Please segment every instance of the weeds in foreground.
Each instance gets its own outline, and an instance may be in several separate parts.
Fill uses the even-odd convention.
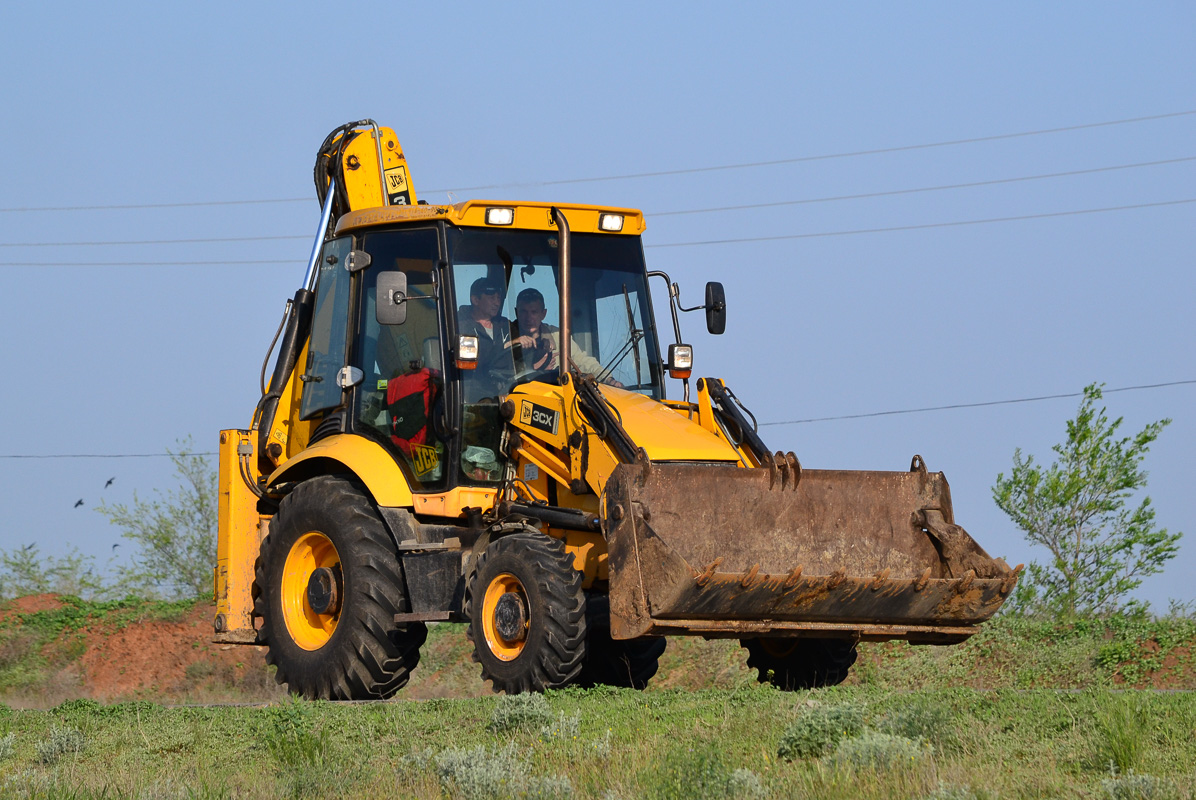
[[[1114,774],[1100,783],[1102,791],[1108,800],[1179,800],[1180,794],[1175,784],[1167,780],[1144,774],[1135,774],[1132,770],[1124,774]]]
[[[53,728],[46,739],[38,743],[36,749],[38,762],[44,765],[54,765],[67,755],[78,756],[85,747],[86,739],[82,732],[73,728]]]
[[[1149,734],[1149,721],[1141,699],[1128,696],[1121,698],[1114,698],[1112,702],[1097,708],[1096,729],[1100,738],[1100,762],[1110,763],[1117,774],[1127,776],[1138,766],[1146,738]]]
[[[777,753],[778,757],[784,760],[818,757],[831,750],[843,739],[862,733],[864,722],[864,708],[854,702],[831,706],[818,706],[804,709],[793,724],[782,734]]]
[[[529,693],[514,695],[504,695],[499,697],[492,713],[488,729],[498,733],[523,731],[527,732],[538,731],[545,727],[551,727],[556,720],[552,711],[543,695]]]
[[[434,769],[444,789],[449,792],[454,791],[466,800],[505,800],[509,798],[534,798],[538,800],[563,800],[573,796],[573,785],[564,775],[533,776],[526,762],[520,758],[514,742],[502,747],[451,748],[436,754],[426,752],[414,754],[415,763]]]
[[[676,749],[667,754],[663,761],[641,776],[642,796],[651,800],[686,800],[691,797],[713,800],[732,800],[738,798],[760,798],[765,796],[766,790],[759,776],[750,769],[729,769],[720,750],[710,745],[703,747]]]
[[[915,767],[929,760],[933,754],[933,748],[925,741],[869,730],[858,736],[842,739],[825,759],[829,765],[836,767],[848,767],[856,769],[886,770],[905,767]]]

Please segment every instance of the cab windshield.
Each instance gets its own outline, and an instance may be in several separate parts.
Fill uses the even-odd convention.
[[[458,333],[479,337],[478,368],[465,374],[465,401],[473,404],[507,393],[514,384],[558,373],[560,349],[559,244],[557,232],[449,228],[447,240],[455,291]],[[652,322],[641,242],[638,237],[575,233],[571,236],[571,361],[580,371],[594,376],[601,383],[641,393],[656,399],[662,398],[662,370]]]

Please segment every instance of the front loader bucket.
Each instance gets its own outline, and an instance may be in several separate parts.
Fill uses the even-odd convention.
[[[1019,574],[999,559],[990,558],[961,527],[954,525],[949,488],[943,473],[928,473],[917,456],[910,472],[802,470],[793,456],[779,456],[766,468],[744,469],[737,466],[642,462],[617,466],[608,482],[602,516],[609,549],[611,630],[615,638],[632,638],[648,634],[692,634],[733,637],[784,635],[842,636],[865,639],[903,639],[925,643],[951,643],[967,638],[1000,607],[1012,589]]]

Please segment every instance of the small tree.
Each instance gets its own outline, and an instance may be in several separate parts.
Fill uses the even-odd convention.
[[[1085,388],[1076,418],[1067,422],[1067,442],[1052,447],[1059,459],[1045,469],[1016,449],[1011,476],[999,475],[992,491],[997,505],[1024,531],[1030,542],[1045,546],[1052,556],[1047,564],[1031,563],[1014,600],[1026,610],[1041,610],[1064,615],[1110,613],[1135,605],[1126,598],[1147,576],[1160,572],[1165,562],[1176,555],[1181,534],[1155,528],[1155,512],[1147,496],[1134,509],[1126,506],[1132,495],[1147,484],[1147,474],[1139,465],[1170,418],[1151,423],[1134,437],[1114,438],[1123,420],[1109,421],[1104,407],[1097,411],[1094,405],[1102,398],[1101,385],[1093,384]]]
[[[106,599],[112,592],[95,569],[95,558],[80,553],[76,548],[62,557],[42,556],[37,545],[32,543],[9,551],[0,551],[0,601],[33,594],[52,593],[77,596],[85,600]]]
[[[124,529],[122,535],[140,545],[132,556],[132,565],[120,568],[120,582],[134,591],[176,598],[187,598],[211,595],[212,571],[216,558],[217,518],[217,483],[215,471],[206,457],[194,454],[191,439],[186,439],[176,452],[167,451],[180,481],[178,488],[166,493],[156,492],[160,499],[147,503],[138,499],[135,492],[132,509],[122,504],[96,508],[113,524]]]

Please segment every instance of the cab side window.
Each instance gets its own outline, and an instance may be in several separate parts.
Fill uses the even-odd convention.
[[[445,482],[445,444],[434,420],[442,412],[444,386],[442,348],[434,271],[438,256],[437,236],[434,229],[393,231],[364,236],[363,247],[371,256],[371,264],[363,278],[361,367],[365,375],[358,397],[357,420],[370,436],[382,441],[399,456],[415,489],[442,488]],[[407,281],[406,321],[398,325],[380,325],[376,319],[377,275],[391,271],[403,272]]]

